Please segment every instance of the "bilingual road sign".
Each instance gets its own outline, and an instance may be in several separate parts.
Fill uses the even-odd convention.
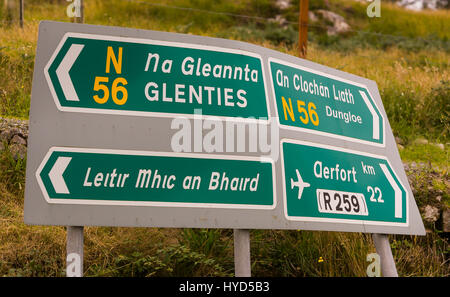
[[[254,157],[236,158],[238,157],[174,153],[149,152],[54,147],[50,149],[36,173],[41,189],[49,203],[101,205],[164,206],[219,208],[271,209],[275,206],[273,161]]]
[[[67,33],[61,40],[45,68],[45,75],[54,100],[59,110],[75,112],[143,116],[193,115],[195,109],[201,109],[206,116],[268,118],[266,89],[261,57],[257,54],[240,50],[194,44],[156,40],[91,34]]]
[[[371,145],[384,146],[385,130],[384,117],[381,113],[369,89],[363,84],[327,73],[277,59],[269,59],[271,79],[273,86],[273,92],[279,120],[281,127],[343,139]]]
[[[358,224],[389,225],[408,225],[408,193],[386,157],[339,148],[299,141],[283,140],[281,145],[282,149],[283,183],[285,203],[285,215],[288,220],[343,222]]]
[[[375,82],[354,75],[248,43],[209,37],[125,28],[44,21],[39,26],[30,108],[24,211],[24,222],[37,225],[265,229],[291,229],[400,234],[425,234],[424,228]]]

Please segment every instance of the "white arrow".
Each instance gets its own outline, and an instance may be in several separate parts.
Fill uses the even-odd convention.
[[[79,99],[76,92],[69,74],[69,72],[85,45],[79,44],[72,44],[66,54],[62,61],[56,70],[56,74],[60,83],[62,89],[65,96],[68,101],[79,101]]]
[[[402,192],[400,188],[395,181],[385,164],[379,164],[381,168],[394,190],[395,202],[394,206],[395,210],[395,218],[401,218],[402,216]]]
[[[49,177],[52,184],[54,188],[56,193],[61,194],[70,194],[64,179],[62,175],[63,175],[72,158],[70,157],[58,157],[58,158],[49,173]]]
[[[363,91],[359,91],[372,116],[373,120],[373,139],[380,139],[379,119],[379,117],[372,105],[372,104],[366,95]]]

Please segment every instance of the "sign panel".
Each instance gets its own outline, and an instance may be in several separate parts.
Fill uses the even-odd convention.
[[[283,176],[285,204],[285,214],[288,220],[340,222],[367,224],[408,225],[408,194],[388,160],[384,157],[330,146],[297,141],[282,140]]]
[[[269,59],[271,78],[279,121],[281,126],[285,128],[334,137],[340,139],[380,146],[384,146],[384,128],[384,118],[377,106],[368,88],[362,84],[316,70],[307,68],[280,60],[272,58]]]
[[[251,44],[231,40],[144,30],[45,21],[40,23],[31,98],[24,211],[24,221],[28,224],[46,225],[266,229],[292,229],[407,234],[425,234],[424,228],[403,168],[375,82]],[[272,87],[274,96],[268,96],[266,91]],[[271,121],[271,117],[279,117],[279,121]]]
[[[242,158],[222,156],[174,153],[146,152],[115,150],[64,148],[50,148],[36,175],[47,202],[53,203],[149,206],[171,206],[270,209],[275,206],[273,165],[271,161],[250,157]]]
[[[67,33],[62,39],[45,69],[46,78],[56,104],[60,110],[87,113],[121,114],[141,116],[170,116],[175,114],[192,115],[195,109],[202,109],[202,114],[206,115],[226,117],[251,117],[268,119],[267,100],[261,57],[256,54],[239,50],[200,45],[144,39],[91,34]]]

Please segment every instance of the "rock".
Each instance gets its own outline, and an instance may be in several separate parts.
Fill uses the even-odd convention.
[[[395,140],[397,144],[401,144],[404,145],[404,143],[402,139],[400,137],[396,136],[395,139]]]
[[[276,15],[275,18],[268,19],[270,20],[270,21],[278,24],[282,26],[286,26],[288,23],[288,21],[281,15]]]
[[[423,211],[423,216],[424,220],[425,220],[432,223],[437,221],[438,220],[440,216],[439,209],[436,207],[430,205],[426,205]]]
[[[12,119],[0,117],[0,142],[6,141],[9,144],[13,138],[17,135],[26,140],[28,137],[28,121],[26,120]]]
[[[19,132],[17,129],[18,128],[7,128],[0,132],[0,140],[3,142],[9,143],[13,136]]]
[[[450,209],[445,209],[443,212],[442,219],[443,217],[443,231],[446,232],[450,232]]]
[[[440,143],[434,143],[432,144],[442,150],[445,150],[445,148],[444,144]]]
[[[18,144],[13,144],[9,146],[9,149],[14,159],[16,160],[20,158],[20,159],[24,159],[25,158],[27,153],[27,149],[26,146]]]
[[[347,32],[350,30],[350,26],[346,23],[344,17],[341,16],[333,12],[325,10],[317,10],[316,12],[321,15],[322,18],[334,24],[332,25],[334,26],[327,26],[327,34],[330,35],[335,35]]]
[[[318,20],[317,16],[313,13],[315,12],[309,11],[308,12],[308,21],[313,22],[317,22]]]
[[[21,159],[25,158],[27,149],[28,127],[28,121],[24,120],[0,117],[0,150],[4,150],[5,146],[8,146],[10,151],[15,159],[21,158]]]
[[[416,144],[423,145],[428,144],[428,140],[424,138],[418,138],[413,142]]]
[[[290,7],[291,5],[290,0],[279,0],[275,1],[275,6],[282,10],[284,10]]]
[[[405,162],[404,164],[403,162],[403,166],[405,171],[409,171],[410,169],[409,164]]]
[[[27,143],[26,140],[17,134],[15,135],[14,135],[10,141],[10,144],[17,144],[26,146]]]

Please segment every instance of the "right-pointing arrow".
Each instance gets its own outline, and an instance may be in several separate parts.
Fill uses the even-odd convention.
[[[380,139],[379,119],[379,117],[366,94],[362,91],[359,91],[372,116],[373,120],[373,139]]]
[[[64,179],[63,176],[64,172],[69,164],[72,158],[70,157],[58,157],[58,158],[49,173],[49,177],[52,184],[54,188],[56,193],[61,194],[70,194]]]
[[[395,217],[397,218],[401,218],[402,216],[402,192],[400,188],[395,181],[385,164],[379,164],[383,172],[394,190],[395,202],[394,209],[395,207]]]
[[[71,79],[69,73],[74,63],[78,57],[85,45],[79,44],[72,44],[66,54],[62,61],[56,70],[56,74],[58,78],[66,100],[71,101],[80,101],[74,87]]]

